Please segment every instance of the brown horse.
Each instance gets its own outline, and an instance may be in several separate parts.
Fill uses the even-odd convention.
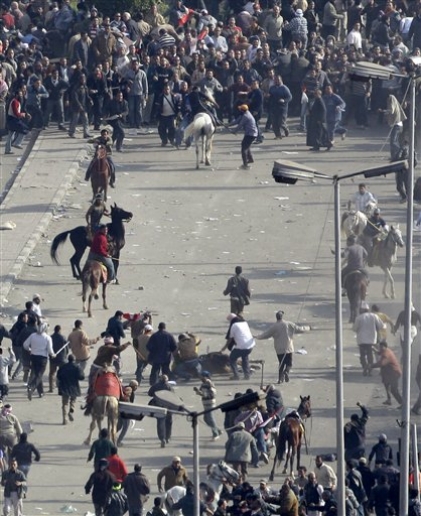
[[[102,145],[98,145],[94,158],[89,166],[90,172],[92,189],[94,198],[97,193],[103,193],[105,202],[107,199],[107,193],[108,185],[111,175],[111,171],[109,162],[107,158],[107,153],[105,147]]]
[[[358,270],[351,272],[347,274],[344,280],[344,287],[346,290],[350,306],[350,317],[349,322],[354,323],[359,311],[361,304],[366,298],[367,289],[368,285],[368,279],[364,273]]]
[[[286,415],[280,426],[279,432],[276,445],[276,453],[272,469],[270,475],[270,481],[274,481],[275,467],[283,461],[285,451],[287,451],[285,465],[282,473],[286,475],[287,471],[288,462],[290,462],[290,475],[293,476],[294,457],[297,456],[297,470],[300,466],[300,453],[303,435],[305,435],[303,423],[308,417],[311,417],[311,405],[310,396],[300,396],[301,401],[297,411]]]
[[[98,291],[99,285],[102,284],[103,309],[108,309],[106,298],[107,281],[105,281],[104,270],[104,265],[97,261],[93,260],[88,260],[85,265],[81,275],[82,283],[82,290],[83,312],[88,312],[88,317],[92,317],[91,304],[93,296],[95,299],[99,299]],[[91,290],[88,299],[88,306],[86,307],[87,294],[89,286]]]

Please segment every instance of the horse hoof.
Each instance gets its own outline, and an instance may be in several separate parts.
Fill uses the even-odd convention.
[[[108,307],[105,303],[103,306],[103,309],[108,310]]]
[[[86,439],[83,443],[84,445],[89,446],[90,444],[90,440]]]
[[[92,313],[88,313],[88,318],[92,318]]]
[[[118,279],[116,277],[115,282],[115,284],[118,285],[120,284]]]
[[[287,474],[287,469],[284,469],[282,472],[283,475]]]
[[[83,308],[83,313],[87,312],[86,311],[86,309],[84,306]]]
[[[97,293],[95,296],[94,294],[94,299],[97,300],[99,299],[99,295]]]
[[[199,170],[199,166],[196,166],[196,170]]]
[[[206,166],[211,166],[211,162],[207,161],[205,163]]]
[[[269,479],[270,482],[273,482],[274,480],[274,474],[270,474]]]

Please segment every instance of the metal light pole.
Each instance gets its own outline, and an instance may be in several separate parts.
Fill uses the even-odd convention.
[[[343,369],[343,345],[342,332],[343,326],[341,280],[341,242],[340,223],[341,219],[340,208],[340,180],[361,176],[373,178],[378,176],[390,174],[408,167],[408,163],[404,160],[383,166],[343,175],[331,177],[294,162],[282,161],[276,161],[272,174],[276,181],[281,183],[294,184],[299,180],[311,181],[316,178],[327,180],[333,180],[334,188],[334,232],[335,254],[335,338],[336,348],[335,354],[336,364],[336,437],[337,459],[337,511],[340,516],[345,515],[346,511],[345,482],[345,456],[344,433],[344,392]]]
[[[335,353],[336,359],[336,428],[337,462],[337,476],[338,480],[337,489],[337,494],[338,514],[346,514],[345,499],[345,461],[344,457],[345,453],[344,438],[344,396],[343,373],[343,347],[342,330],[343,326],[342,309],[341,274],[341,259],[340,222],[341,218],[340,209],[340,181],[338,177],[334,177],[334,229],[335,251],[335,309],[336,313],[335,320],[336,349]]]
[[[409,448],[410,450],[410,396],[411,392],[410,388],[411,378],[411,325],[412,283],[412,257],[413,235],[413,206],[414,172],[415,128],[415,95],[416,83],[414,78],[411,78],[410,89],[410,117],[409,166],[407,182],[407,220],[406,243],[405,280],[405,308],[403,354],[403,358],[402,363],[403,367],[402,376],[403,381],[402,392],[403,401],[402,406],[401,437],[400,474],[400,495],[399,512],[400,516],[407,516],[408,512]]]

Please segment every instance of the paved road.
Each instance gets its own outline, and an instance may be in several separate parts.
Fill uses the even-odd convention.
[[[275,311],[282,307],[288,319],[309,324],[313,331],[295,338],[296,349],[305,348],[307,355],[294,355],[294,369],[290,383],[282,386],[284,398],[290,406],[298,405],[299,395],[312,394],[313,416],[308,428],[311,455],[303,458],[305,465],[312,465],[315,453],[332,451],[335,440],[335,388],[333,246],[333,190],[330,184],[322,183],[281,186],[273,182],[271,172],[274,159],[293,159],[329,174],[350,172],[387,162],[388,146],[379,152],[386,135],[374,136],[369,132],[350,131],[349,137],[330,152],[310,153],[304,145],[304,136],[296,134],[280,142],[268,135],[263,145],[253,147],[256,163],[251,171],[240,170],[239,148],[240,138],[221,132],[215,138],[212,168],[194,169],[194,152],[160,147],[156,134],[131,136],[122,155],[116,155],[118,182],[110,200],[135,213],[135,217],[127,226],[126,246],[121,255],[120,285],[109,288],[109,311],[102,311],[99,302],[94,305],[94,319],[86,320],[81,310],[80,285],[72,279],[68,262],[71,249],[68,243],[60,252],[62,266],[53,265],[49,258],[49,247],[55,234],[80,224],[89,205],[90,189],[83,180],[82,171],[76,172],[75,180],[31,255],[41,267],[25,266],[7,297],[6,316],[15,316],[34,292],[40,292],[44,300],[42,307],[52,326],[61,323],[64,333],[70,332],[74,319],[83,317],[90,336],[98,335],[116,309],[133,312],[147,307],[155,312],[155,325],[163,319],[174,335],[187,330],[200,334],[204,350],[218,350],[223,346],[229,302],[221,293],[236,264],[241,264],[251,284],[253,296],[245,316],[256,333],[273,321]],[[30,492],[25,504],[27,514],[60,514],[60,508],[69,503],[83,513],[92,507],[82,488],[92,469],[86,463],[87,449],[82,444],[87,432],[88,421],[80,412],[72,425],[62,427],[59,396],[49,394],[43,399],[26,400],[24,386],[16,381],[11,387],[10,399],[18,416],[33,423],[34,431],[30,438],[41,448],[42,462],[32,467]],[[369,426],[369,441],[374,444],[378,432],[386,429],[394,445],[398,436],[395,420],[400,415],[394,407],[386,409],[382,406],[383,394],[378,376],[363,378],[360,371],[354,335],[346,323],[344,334],[346,415],[353,413],[356,400],[365,403],[373,410]],[[141,461],[156,490],[156,473],[175,453],[180,454],[191,472],[191,430],[187,421],[178,418],[170,445],[164,450],[160,450],[153,419],[137,423],[120,452],[131,468],[135,462]],[[381,297],[381,270],[372,270],[369,298],[394,318],[403,306],[404,253],[400,253],[395,270],[397,300],[384,302]],[[379,198],[386,221],[404,223],[405,207],[399,204],[392,178],[380,178],[370,182],[370,188]],[[75,159],[84,144],[46,133],[41,146],[46,145],[57,162],[56,174],[66,175],[69,160],[61,161],[61,155],[70,149]],[[201,465],[203,477],[206,463],[223,457],[224,441],[210,442],[210,431],[201,424]],[[264,382],[271,383],[277,380],[276,363],[272,343],[260,341],[252,357],[266,360]],[[235,393],[260,384],[260,376],[249,382],[232,383],[226,378],[217,378],[218,401],[225,401]],[[32,214],[39,211],[39,190],[22,189],[8,208],[13,214],[19,210],[14,205],[31,206]],[[189,384],[176,388],[188,407],[200,408],[200,401]],[[131,349],[123,354],[124,379],[132,378],[135,360]],[[356,189],[358,181],[342,184],[343,205]],[[251,481],[268,476],[269,466],[251,471]],[[146,402],[146,386],[141,385],[137,400]],[[415,264],[420,259],[418,238],[414,246]],[[414,299],[417,309],[419,270],[416,266],[417,295]]]

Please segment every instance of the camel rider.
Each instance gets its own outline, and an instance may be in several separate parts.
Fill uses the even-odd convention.
[[[114,265],[112,259],[109,255],[108,250],[108,238],[107,240],[108,229],[105,224],[100,224],[98,231],[95,234],[91,246],[90,252],[88,256],[88,260],[94,260],[99,262],[103,264],[107,268],[108,274],[108,278],[107,282],[109,283],[115,280],[115,274]]]
[[[363,237],[363,244],[368,253],[368,265],[373,267],[373,262],[375,247],[382,239],[383,234],[389,230],[384,219],[380,215],[380,209],[376,208],[374,211],[372,216],[368,219],[366,227],[364,229],[362,237]]]
[[[347,275],[354,271],[361,271],[368,279],[368,275],[364,267],[366,261],[368,256],[367,252],[364,247],[356,243],[356,238],[353,234],[347,238],[347,248],[343,251],[342,256],[346,261],[347,265],[342,269],[341,276],[341,283],[344,290],[345,282]],[[343,291],[343,295],[345,295],[347,291]]]
[[[87,402],[85,408],[89,412],[94,395],[94,387],[96,378],[99,372],[108,367],[111,367],[115,355],[125,350],[130,344],[129,342],[118,346],[114,345],[114,339],[107,335],[104,339],[104,344],[98,348],[97,355],[90,369],[88,381],[88,385]]]
[[[94,200],[88,210],[85,217],[87,223],[88,239],[91,241],[94,235],[98,229],[100,224],[101,219],[103,215],[110,216],[110,214],[107,209],[105,203],[103,199],[103,193],[97,193],[94,198]]]
[[[192,119],[199,113],[206,113],[210,115],[215,126],[223,125],[221,121],[218,119],[215,108],[218,107],[215,101],[205,94],[206,93],[201,92],[199,86],[193,86],[191,93],[187,96],[190,104],[191,111],[191,115]]]
[[[108,130],[109,129],[102,129],[100,135],[100,136],[88,140],[88,143],[94,144],[96,149],[101,145],[105,147],[107,156],[107,160],[109,164],[110,168],[110,185],[113,189],[116,180],[115,171],[115,165],[112,156],[112,148],[113,142]],[[91,175],[91,169],[92,161],[91,164],[88,168],[85,175],[85,180],[88,181]]]
[[[355,211],[359,211],[365,214],[368,210],[370,205],[377,205],[377,201],[371,192],[367,190],[365,183],[360,183],[358,187],[358,192],[355,193],[353,197],[354,207],[355,205]],[[351,209],[350,205],[351,201],[349,204],[349,209]]]

